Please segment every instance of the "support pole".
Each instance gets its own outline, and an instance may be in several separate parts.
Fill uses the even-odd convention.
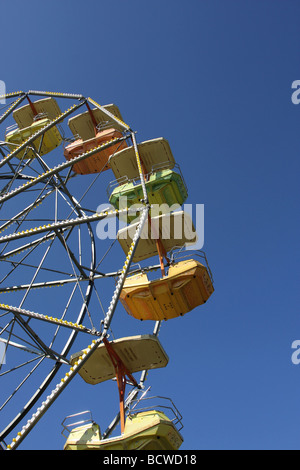
[[[28,95],[26,97],[29,103],[31,109],[33,113],[33,114],[35,118],[38,114],[34,105],[30,99]]]
[[[124,434],[125,424],[125,409],[124,405],[126,384],[126,375],[134,387],[139,388],[139,385],[135,379],[132,375],[128,370],[122,360],[114,350],[112,344],[104,337],[103,342],[105,345],[107,351],[114,366],[116,374],[116,378],[118,387],[119,394],[120,412],[120,417],[121,433]]]
[[[86,104],[86,105],[90,116],[93,124],[94,129],[95,137],[97,136],[97,123],[93,113],[87,101]]]
[[[24,95],[19,98],[11,104],[11,105],[4,113],[0,118],[0,124],[17,108],[26,97],[25,93]]]

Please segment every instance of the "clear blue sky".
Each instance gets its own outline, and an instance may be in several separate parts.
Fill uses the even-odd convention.
[[[215,292],[207,304],[182,318],[165,323],[159,337],[170,358],[168,368],[148,375],[153,394],[170,396],[184,416],[183,449],[300,449],[299,412],[300,365],[291,363],[292,341],[300,339],[299,304],[299,141],[300,107],[291,102],[291,83],[300,78],[299,57],[300,53],[299,4],[298,0],[188,0],[184,2],[176,0],[80,1],[54,0],[49,2],[12,0],[1,4],[1,80],[5,81],[8,92],[31,89],[81,93],[103,104],[114,103],[118,105],[126,121],[136,130],[139,141],[162,136],[169,140],[175,159],[179,163],[189,190],[188,203],[205,205],[205,249],[215,282]],[[108,384],[92,388],[76,378],[39,423],[20,448],[27,449],[62,449],[64,441],[60,434],[60,423],[66,415],[90,408],[103,430],[118,410],[117,391]],[[117,334],[121,336],[125,316],[120,305],[117,311]],[[95,206],[104,202],[99,190],[99,201],[95,195]]]

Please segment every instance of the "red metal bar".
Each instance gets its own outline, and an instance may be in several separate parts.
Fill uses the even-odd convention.
[[[26,96],[30,106],[34,115],[35,116],[39,115],[38,114],[34,105],[28,96],[28,95]]]
[[[97,133],[97,125],[98,125],[93,113],[93,112],[90,107],[87,101],[86,104],[86,105],[92,121],[94,129],[95,135],[96,137]]]
[[[109,355],[115,369],[117,383],[118,387],[119,395],[120,411],[120,415],[121,433],[125,432],[124,431],[125,425],[125,410],[124,403],[125,399],[126,379],[126,375],[134,386],[138,386],[138,383],[126,367],[121,359],[118,355],[113,348],[112,344],[104,337],[103,342]]]

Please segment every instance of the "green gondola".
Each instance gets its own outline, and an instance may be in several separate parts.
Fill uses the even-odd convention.
[[[150,204],[156,204],[160,206],[164,204],[167,205],[165,211],[168,212],[168,207],[170,208],[176,204],[180,206],[184,203],[188,196],[185,184],[180,174],[168,169],[163,169],[149,174],[145,183]],[[124,207],[129,207],[135,204],[139,205],[141,200],[143,199],[143,192],[141,183],[136,184],[134,180],[130,180],[123,184],[122,184],[114,189],[110,196],[109,203],[117,209]],[[137,215],[128,215],[128,222],[132,221]],[[123,198],[123,200],[120,205],[120,198]]]

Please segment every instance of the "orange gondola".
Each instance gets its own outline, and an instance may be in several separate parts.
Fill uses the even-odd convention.
[[[156,321],[167,320],[183,315],[200,305],[204,304],[212,294],[214,290],[212,281],[208,269],[198,261],[191,259],[178,262],[170,266],[168,274],[164,278],[153,280],[149,280],[147,274],[138,274],[127,278],[124,284],[121,294],[120,299],[127,312],[136,319],[143,320],[152,320]]]
[[[123,137],[122,128],[119,128],[113,120],[107,122],[107,116],[103,115],[102,111],[96,108],[92,110],[87,104],[88,111],[81,114],[70,119],[68,124],[74,136],[75,140],[66,147],[64,151],[65,158],[69,161],[78,156],[109,142]],[[127,148],[127,144],[124,139],[123,141],[117,141],[108,147],[101,149],[94,154],[74,164],[73,171],[78,174],[85,175],[95,173],[99,173],[106,170],[110,167],[108,163],[109,158],[116,152],[121,150]],[[103,108],[106,108],[119,118],[121,114],[115,105],[109,105]]]
[[[83,175],[100,172],[109,169],[108,161],[111,155],[117,151],[127,147],[126,141],[118,142],[105,149],[101,150],[95,154],[77,163],[73,167],[73,171],[79,174]],[[102,144],[108,143],[110,140],[122,137],[122,133],[114,128],[110,128],[103,131],[97,132],[95,137],[87,140],[79,139],[76,140],[65,148],[64,153],[65,158],[69,161],[76,157],[93,149]]]

